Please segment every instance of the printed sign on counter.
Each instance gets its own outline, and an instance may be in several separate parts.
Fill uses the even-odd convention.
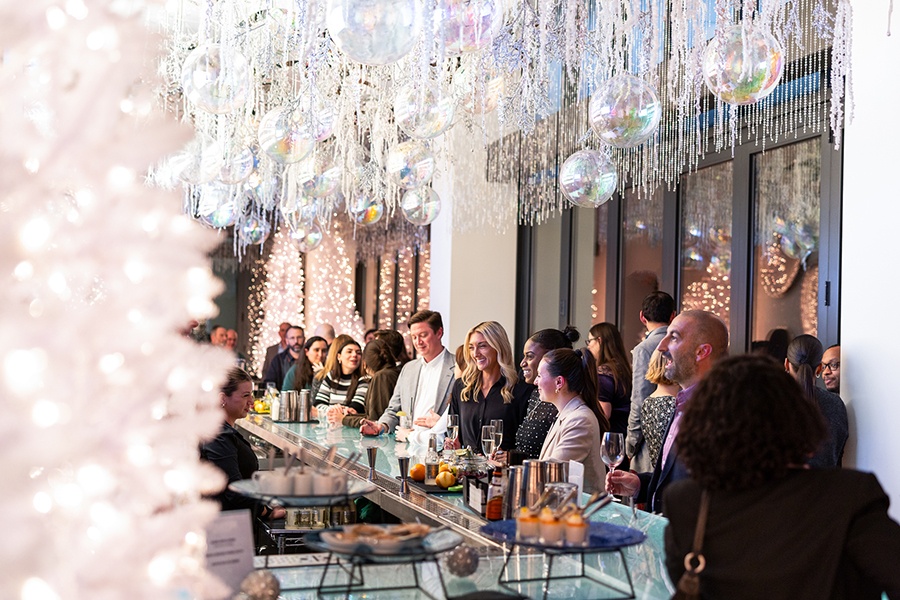
[[[234,511],[224,511],[207,526],[207,569],[221,579],[234,592],[239,590],[241,582],[253,569],[254,548],[253,543],[251,514],[249,510],[238,510]]]

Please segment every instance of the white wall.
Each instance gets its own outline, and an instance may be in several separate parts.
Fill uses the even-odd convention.
[[[900,123],[896,102],[900,95],[900,36],[887,37],[887,2],[854,2],[853,78],[855,97],[855,118],[846,127],[844,156],[841,317],[842,379],[841,395],[847,401],[850,414],[851,435],[844,465],[875,473],[892,500],[891,516],[900,521],[900,398],[893,378],[898,362],[898,343],[893,320],[900,297],[900,270],[894,266],[898,255],[897,234],[900,221],[900,179],[898,175]],[[894,27],[900,29],[900,18],[894,14]]]

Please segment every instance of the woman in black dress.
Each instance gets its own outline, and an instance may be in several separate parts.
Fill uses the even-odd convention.
[[[201,459],[211,462],[225,474],[229,483],[250,478],[259,468],[258,460],[249,443],[235,428],[235,420],[246,417],[253,405],[253,383],[249,374],[237,367],[233,367],[228,370],[226,380],[220,389],[219,398],[225,417],[222,429],[215,438],[201,445],[200,451]],[[226,486],[224,490],[215,496],[224,510],[250,509],[256,516],[275,519],[285,517],[285,510],[279,507],[273,508],[265,506],[253,499],[241,495],[230,490]]]

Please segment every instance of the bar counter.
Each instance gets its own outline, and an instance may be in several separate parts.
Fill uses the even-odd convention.
[[[237,422],[237,426],[286,452],[297,453],[300,447],[304,452],[304,462],[315,467],[324,464],[327,448],[337,445],[337,455],[332,464],[356,451],[361,453],[360,459],[343,469],[353,476],[366,480],[369,472],[365,447],[377,446],[375,490],[365,497],[406,522],[417,522],[448,527],[462,536],[466,544],[476,549],[480,557],[478,570],[470,577],[455,577],[442,567],[443,585],[438,579],[434,563],[421,565],[420,590],[408,592],[367,590],[366,597],[405,598],[444,598],[443,586],[449,596],[457,597],[476,591],[494,590],[508,594],[496,581],[511,548],[483,535],[478,530],[488,522],[464,505],[462,494],[428,494],[412,485],[409,494],[400,495],[398,453],[407,453],[411,463],[422,462],[425,448],[395,441],[392,435],[363,438],[356,429],[345,427],[332,428],[316,424],[274,422],[266,416],[252,415]],[[632,523],[630,508],[614,503],[594,514],[591,520],[638,528],[648,537],[643,543],[614,552],[585,554],[584,566],[603,586],[587,580],[565,579],[554,582],[549,594],[535,583],[518,585],[517,591],[527,597],[608,598],[629,597],[629,580],[638,599],[669,599],[674,590],[664,568],[663,533],[667,520],[638,510],[638,519]],[[283,555],[267,557],[267,563],[285,587],[309,587],[307,582],[321,576],[322,555]],[[507,568],[524,578],[540,574],[546,567],[546,555],[532,549],[518,547]],[[375,565],[370,571],[366,583],[380,587],[379,580],[392,581],[402,570],[399,565]],[[574,561],[563,555],[553,563],[553,572],[575,571]],[[318,597],[315,590],[305,589],[282,593],[284,600]],[[266,559],[257,556],[258,565],[262,565]]]

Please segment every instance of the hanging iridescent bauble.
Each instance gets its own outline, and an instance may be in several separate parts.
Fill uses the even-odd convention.
[[[169,158],[168,163],[173,173],[186,183],[196,185],[208,183],[214,180],[219,174],[224,162],[222,144],[207,137],[200,135],[191,141],[179,152]]]
[[[320,93],[313,93],[313,99],[311,100],[308,92],[296,100],[296,105],[304,114],[304,118],[314,138],[318,142],[324,141],[333,134],[334,124],[334,108],[333,101],[325,99]]]
[[[327,197],[335,192],[340,184],[342,172],[340,168],[333,163],[330,154],[318,152],[313,156],[308,157],[299,164],[297,180],[300,184],[303,195],[308,197],[317,198]]]
[[[611,78],[592,94],[589,104],[589,122],[594,132],[603,142],[618,148],[633,148],[648,140],[656,131],[662,115],[662,109],[657,93],[653,86],[630,74],[621,74]]]
[[[210,183],[196,187],[197,199],[197,214],[202,222],[214,228],[221,229],[234,224],[239,212],[239,207],[234,196],[236,192],[231,186],[214,183]]]
[[[319,225],[314,222],[306,226],[302,226],[291,230],[290,237],[295,243],[298,249],[302,253],[307,253],[317,248],[321,243],[323,238],[323,234]]]
[[[706,263],[706,259],[697,245],[685,248],[683,252],[682,268],[690,270],[700,270],[704,268]]]
[[[426,84],[420,90],[412,85],[407,85],[401,88],[395,97],[394,106],[394,117],[399,127],[412,138],[423,139],[434,138],[451,127],[455,111],[455,102],[451,95],[444,95],[432,85]]]
[[[459,105],[466,113],[474,115],[489,113],[497,108],[505,87],[505,77],[501,74],[497,74],[492,71],[485,72],[482,76],[476,75],[480,70],[472,67],[461,67],[454,75],[454,90],[459,101]]]
[[[398,143],[388,152],[386,163],[386,171],[401,188],[408,190],[419,188],[431,180],[435,170],[435,156],[425,143],[414,140]]]
[[[410,52],[419,37],[422,22],[420,3],[416,0],[329,0],[327,5],[326,22],[330,36],[339,49],[352,60],[364,64],[377,66],[394,63]]]
[[[225,163],[218,176],[219,181],[226,184],[236,184],[245,181],[253,171],[257,163],[256,157],[248,146],[243,148],[236,148],[232,150],[232,155],[225,158]]]
[[[260,123],[258,137],[260,147],[274,160],[283,164],[295,163],[306,157],[312,150],[315,144],[315,139],[309,127],[306,113],[295,106],[281,106],[271,110],[265,115]]]
[[[223,114],[231,112],[247,102],[251,88],[252,80],[248,62],[243,55],[235,50],[224,50],[217,44],[203,44],[190,53],[183,64],[181,76],[181,83],[184,95],[189,102],[200,109],[213,114]]]
[[[602,152],[588,149],[576,152],[567,158],[560,169],[559,176],[560,186],[565,196],[575,205],[588,208],[594,208],[600,206],[612,197],[616,190],[618,181],[615,166]]]
[[[367,194],[358,194],[349,204],[349,210],[352,217],[356,223],[364,225],[371,225],[379,222],[384,214],[385,208],[383,201],[374,198]]]
[[[431,224],[440,214],[441,204],[440,198],[436,192],[430,187],[423,187],[405,192],[401,200],[400,207],[405,218],[411,223],[415,225],[422,226]]]
[[[268,236],[270,228],[268,222],[252,215],[244,221],[238,228],[239,239],[246,245],[262,244]]]
[[[704,54],[703,72],[708,88],[723,102],[736,105],[745,105],[757,102],[772,93],[778,85],[784,70],[784,52],[781,44],[772,34],[760,27],[751,26],[745,29],[741,24],[727,29],[722,40],[715,36],[708,44]]]
[[[487,47],[502,28],[504,20],[503,0],[441,0],[439,7],[439,19],[446,55],[455,56],[468,52],[474,52]]]

